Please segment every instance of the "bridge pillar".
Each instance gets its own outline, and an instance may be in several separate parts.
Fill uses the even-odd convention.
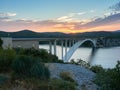
[[[52,54],[52,41],[49,41],[49,53]]]
[[[61,40],[61,52],[62,56],[61,58],[63,61],[63,40]]]
[[[56,45],[57,41],[55,39],[54,41],[54,55],[56,55]]]
[[[64,58],[67,58],[67,38],[65,41],[65,51],[66,57]]]
[[[71,40],[69,40],[69,47],[71,47]]]
[[[74,42],[76,41],[72,40],[72,46],[76,43]]]

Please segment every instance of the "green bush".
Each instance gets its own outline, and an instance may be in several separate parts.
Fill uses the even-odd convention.
[[[2,48],[2,46],[3,42],[1,38],[0,39],[0,48]]]
[[[24,86],[29,88],[26,90],[30,89],[31,90],[76,90],[76,85],[74,83],[67,81],[65,81],[61,79],[56,79],[42,80],[37,79],[33,78],[29,78],[25,79],[21,82],[24,82]]]
[[[56,88],[56,90],[76,90],[76,85],[74,83],[60,79],[51,79],[51,81],[50,82],[53,88]]]
[[[13,64],[13,70],[17,76],[24,78],[24,77],[33,78],[44,79],[48,79],[50,75],[49,70],[44,66],[45,65],[40,62],[41,61],[40,58],[34,58],[30,56],[22,55],[18,55],[13,62],[12,66]]]
[[[0,75],[0,86],[1,86],[7,82],[8,78],[6,76]]]
[[[89,68],[90,66],[90,64],[85,61],[84,61],[80,59],[78,59],[76,63],[81,66],[86,67],[84,68]]]
[[[57,59],[59,58],[55,55],[53,55],[47,52],[47,50],[43,49],[35,50],[37,49],[31,48],[25,49],[19,48],[15,48],[16,53],[20,55],[25,55],[34,57],[38,57],[41,58],[41,62],[46,62],[44,63],[50,62],[54,62],[63,63],[63,61]]]
[[[60,75],[60,77],[64,80],[72,82],[74,82],[74,79],[72,77],[70,72],[61,72]]]
[[[50,73],[48,69],[48,68],[45,67],[44,64],[43,64],[38,60],[34,60],[34,63],[30,69],[31,76],[35,78],[44,79],[48,79],[50,77]]]
[[[104,68],[100,65],[97,65],[90,67],[90,71],[91,70],[96,73],[104,72]]]
[[[29,56],[21,55],[17,55],[19,56],[16,56],[15,60],[13,62],[12,67],[13,65],[13,70],[14,70],[16,74],[23,76],[26,75],[24,76],[28,76],[30,72],[29,71],[30,67],[31,68],[33,62],[31,57]]]
[[[70,72],[62,72],[61,71],[60,76],[63,80],[71,82],[75,84],[76,85],[78,85],[76,81],[72,78],[72,76]]]
[[[97,73],[96,78],[94,82],[99,86],[101,87],[101,90],[120,90],[120,84],[119,86],[120,80],[120,62],[119,60],[115,68],[111,69],[103,70],[105,71]]]
[[[73,59],[71,59],[70,63],[73,64],[82,66],[86,68],[89,68],[90,66],[90,64],[85,61],[81,60],[82,59],[77,59],[77,61],[76,61]]]
[[[7,71],[11,70],[11,66],[12,62],[15,57],[16,54],[14,50],[10,49],[4,49],[6,50],[0,49],[0,72],[9,72]]]

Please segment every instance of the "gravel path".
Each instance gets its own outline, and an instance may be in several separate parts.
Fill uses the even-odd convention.
[[[97,86],[91,81],[94,79],[95,75],[96,74],[91,71],[85,68],[78,65],[69,64],[65,64],[53,63],[47,63],[46,65],[49,69],[51,74],[51,78],[61,78],[59,76],[61,71],[62,72],[70,72],[72,76],[72,77],[78,84],[78,90],[97,90]]]

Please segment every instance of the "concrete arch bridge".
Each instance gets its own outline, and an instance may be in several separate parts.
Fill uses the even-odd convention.
[[[39,49],[39,44],[40,46],[39,42],[46,41],[48,41],[49,47],[49,53],[52,53],[53,50],[55,52],[52,54],[56,55],[57,50],[56,47],[58,43],[59,43],[59,44],[61,47],[61,52],[62,58],[61,56],[62,60],[66,61],[64,62],[68,62],[68,61],[71,57],[73,54],[77,49],[78,48],[82,45],[87,42],[88,42],[90,45],[91,43],[93,48],[97,47],[97,40],[95,37],[94,39],[92,38],[93,39],[87,38],[1,38],[3,41],[3,48],[11,47],[12,49],[12,47],[15,48],[19,47],[24,48],[30,48],[34,47],[35,49]],[[67,47],[69,47],[69,50],[67,50]],[[62,48],[65,47],[65,49]],[[62,53],[65,52],[65,54]],[[53,48],[52,46],[53,44]]]

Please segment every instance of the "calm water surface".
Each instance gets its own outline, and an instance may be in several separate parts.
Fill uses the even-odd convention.
[[[82,48],[78,48],[74,53],[70,59],[71,61],[71,59],[78,60],[76,59],[81,59],[83,60],[91,63],[91,65],[101,65],[105,68],[114,68],[118,60],[120,60],[120,47],[103,48],[96,49],[94,53],[92,50],[92,48],[88,48],[80,47]],[[61,47],[59,46],[57,46],[57,55],[60,60],[62,56],[61,53]],[[49,52],[49,46],[47,45],[40,45],[39,48],[43,48],[48,50]],[[69,48],[66,49],[69,50]],[[65,52],[65,47],[64,50]],[[52,47],[53,49],[53,46]],[[52,52],[53,54],[53,51]]]

